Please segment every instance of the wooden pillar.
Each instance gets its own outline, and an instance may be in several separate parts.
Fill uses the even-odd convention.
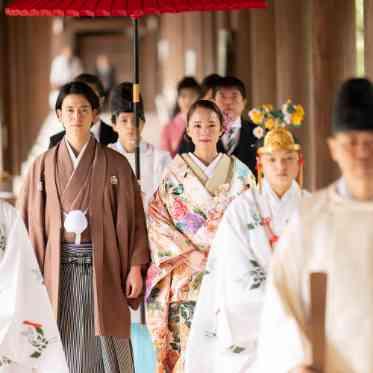
[[[250,10],[243,10],[238,13],[237,25],[237,29],[234,29],[235,41],[235,58],[234,75],[241,79],[245,84],[247,91],[247,106],[250,107],[252,102],[251,94],[252,92],[250,88],[252,83],[251,64],[251,46],[250,42],[251,32],[251,27]]]
[[[203,56],[203,16],[201,12],[194,12],[190,13],[184,13],[184,30],[183,34],[184,40],[184,47],[185,47],[183,55],[184,57],[184,71],[186,75],[190,75],[196,77],[199,81],[204,77]]]
[[[201,36],[203,49],[202,47],[203,63],[203,77],[212,73],[216,72],[217,68],[216,56],[217,52],[217,36],[215,30],[215,24],[216,20],[215,17],[215,13],[211,12],[203,12],[202,15],[203,19],[202,30],[202,34]]]
[[[252,107],[264,103],[276,103],[276,49],[274,25],[275,27],[274,9],[271,2],[266,10],[250,10],[250,47],[251,65],[250,63],[251,75],[250,94]],[[241,20],[244,22],[246,17]]]
[[[0,56],[3,56],[0,59],[0,172],[4,171],[4,153],[6,145],[6,135],[5,120],[5,115],[4,111],[5,107],[4,101],[5,95],[6,59],[4,58],[6,54],[5,41],[5,17],[2,12],[3,10],[3,2],[0,0]]]
[[[356,57],[355,26],[355,0],[309,0],[309,14],[311,21],[311,46],[312,50],[311,65],[310,87],[311,97],[311,112],[312,134],[311,138],[312,170],[312,187],[316,188],[323,187],[335,179],[339,174],[336,165],[332,162],[326,142],[331,133],[331,117],[337,88],[343,80],[355,74]]]
[[[6,160],[10,170],[14,175],[19,174],[22,162],[26,159],[28,153],[49,111],[48,103],[50,58],[50,38],[51,32],[50,21],[49,17],[7,17],[6,22],[7,35],[6,40],[6,50],[5,57],[7,61],[7,75],[5,91],[6,92],[5,101],[6,106],[5,117],[7,128],[9,147],[6,152],[7,156]]]
[[[158,52],[159,58],[161,79],[163,84],[162,91],[163,95],[167,101],[168,106],[172,106],[176,93],[176,84],[184,75],[184,49],[185,51],[183,34],[184,30],[184,18],[182,14],[164,14],[159,18],[161,19],[160,34],[160,39],[158,47]]]
[[[373,0],[364,0],[364,29],[365,63],[365,70],[366,76],[373,80]]]
[[[296,0],[274,0],[275,24],[276,50],[276,68],[277,106],[283,105],[289,98],[296,104],[301,104],[305,109],[305,121],[303,126],[294,131],[295,135],[301,142],[305,158],[305,187],[311,188],[311,168],[312,159],[309,141],[311,134],[309,95],[309,58],[310,44],[308,39],[307,26],[307,2]]]
[[[159,66],[157,46],[159,38],[159,18],[155,16],[149,16],[144,19],[143,27],[144,33],[140,41],[140,78],[142,86],[142,93],[145,104],[145,111],[155,112],[155,98],[159,92],[158,90],[159,72]]]

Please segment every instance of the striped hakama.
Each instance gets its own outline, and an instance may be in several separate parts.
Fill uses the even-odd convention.
[[[95,336],[94,317],[93,282],[92,255],[92,248],[91,243],[85,243],[78,245],[66,243],[62,247],[61,264],[60,313],[59,318],[59,328],[69,367],[71,373],[134,373],[131,345],[129,339],[107,336]]]

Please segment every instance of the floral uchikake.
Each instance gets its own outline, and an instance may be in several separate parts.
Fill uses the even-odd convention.
[[[294,105],[290,99],[279,109],[274,109],[272,105],[262,105],[249,111],[248,115],[251,120],[254,124],[258,126],[253,131],[254,136],[259,139],[263,138],[267,132],[273,129],[278,128],[283,128],[291,126],[298,127],[302,125],[304,117],[304,108],[300,105]]]

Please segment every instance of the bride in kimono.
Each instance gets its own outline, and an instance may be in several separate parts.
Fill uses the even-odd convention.
[[[233,201],[225,213],[214,239],[195,312],[194,319],[187,347],[186,358],[186,373],[204,372],[215,373],[225,372],[236,373],[253,373],[252,365],[256,357],[256,346],[266,278],[272,253],[276,248],[277,242],[301,200],[308,193],[302,190],[303,160],[300,145],[296,143],[288,127],[300,125],[303,118],[303,109],[288,102],[281,110],[275,110],[267,105],[250,111],[249,116],[257,126],[253,133],[259,138],[257,151],[258,189],[253,188],[243,193]]]
[[[14,208],[5,202],[0,201],[0,331],[0,372],[5,373],[69,373],[56,322],[53,316],[52,310],[35,255],[22,219]]]
[[[183,372],[184,353],[193,317],[194,308],[197,301],[211,242],[225,209],[233,199],[255,182],[252,174],[248,168],[236,158],[217,152],[217,143],[223,132],[223,117],[217,106],[212,101],[200,100],[193,104],[188,113],[186,134],[195,147],[195,152],[176,156],[172,162],[166,169],[159,188],[149,206],[148,215],[149,221],[148,225],[152,264],[148,271],[146,300],[147,322],[156,349],[157,373],[171,373]]]
[[[98,98],[89,86],[81,82],[72,82],[62,87],[56,103],[56,112],[66,131],[64,140],[40,156],[33,164],[20,199],[20,207],[34,247],[59,327],[69,367],[71,373],[133,373],[132,353],[129,340],[130,328],[130,316],[128,305],[136,308],[141,300],[144,273],[149,259],[145,220],[139,187],[127,160],[116,152],[97,143],[90,133],[90,127],[95,121],[99,104]]]

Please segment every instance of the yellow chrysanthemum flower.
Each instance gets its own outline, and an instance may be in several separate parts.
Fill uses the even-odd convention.
[[[263,104],[262,107],[265,111],[269,112],[273,110],[273,105],[269,104]]]
[[[304,116],[304,108],[300,105],[296,105],[295,108],[295,113],[299,115]]]
[[[264,116],[262,112],[258,110],[252,110],[249,115],[250,115],[251,120],[257,125],[259,125],[263,122]]]
[[[272,130],[275,126],[275,122],[273,118],[268,118],[265,123],[265,128],[269,130]]]
[[[292,124],[295,126],[299,126],[301,125],[303,120],[303,116],[302,114],[294,113],[292,116]]]

